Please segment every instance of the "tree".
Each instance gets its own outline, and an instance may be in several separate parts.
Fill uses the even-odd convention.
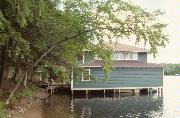
[[[145,44],[149,44],[151,47],[150,51],[155,55],[157,52],[157,46],[164,46],[168,40],[167,36],[163,32],[163,30],[167,25],[160,23],[156,20],[158,16],[164,14],[159,10],[150,12],[138,6],[119,0],[108,0],[103,2],[99,1],[68,0],[61,1],[55,0],[40,0],[36,1],[32,0],[0,0],[0,40],[1,58],[1,66],[0,82],[2,87],[5,78],[3,73],[5,73],[7,65],[11,64],[11,66],[16,67],[25,72],[33,72],[34,67],[40,66],[46,63],[51,63],[55,65],[63,65],[70,69],[74,66],[77,66],[75,57],[78,53],[82,53],[83,48],[91,49],[93,53],[103,58],[104,60],[104,68],[105,74],[109,72],[111,62],[110,55],[110,51],[104,47],[104,39],[111,41],[115,39],[116,41],[125,38],[135,37],[137,43],[143,40]],[[17,85],[19,86],[23,78],[22,74],[18,80],[19,81]],[[14,91],[18,88],[17,86]]]

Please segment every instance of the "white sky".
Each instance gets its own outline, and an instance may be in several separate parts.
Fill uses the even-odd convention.
[[[159,52],[156,58],[157,59],[153,59],[153,57],[151,56],[148,57],[148,62],[165,63],[180,63],[180,0],[131,0],[134,4],[139,5],[144,8],[146,8],[149,10],[153,10],[160,9],[166,12],[166,14],[165,15],[161,17],[161,21],[168,24],[166,31],[169,36],[170,42],[165,48],[159,48],[158,50]]]

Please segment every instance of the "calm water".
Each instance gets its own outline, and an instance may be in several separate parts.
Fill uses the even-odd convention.
[[[172,77],[169,76],[164,78],[164,84],[163,95],[161,96],[156,94],[150,95],[145,95],[141,96],[137,95],[126,95],[122,94],[121,96],[101,98],[93,98],[89,99],[83,98],[73,98],[67,95],[55,95],[51,97],[46,101],[43,102],[42,105],[36,105],[22,115],[20,116],[23,118],[122,118],[176,118],[180,118],[180,76]]]

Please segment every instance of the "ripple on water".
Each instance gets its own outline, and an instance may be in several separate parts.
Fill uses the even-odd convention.
[[[42,116],[42,118],[180,118],[180,77],[166,77],[164,78],[164,82],[163,97],[159,96],[156,94],[149,96],[130,96],[114,98],[103,98],[81,99],[71,99],[71,97],[66,95],[55,95],[48,99],[49,102],[46,102],[42,104],[42,110],[36,112],[41,112]]]

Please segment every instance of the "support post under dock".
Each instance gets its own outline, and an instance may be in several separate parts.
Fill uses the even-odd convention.
[[[74,90],[71,90],[71,94],[74,95]]]
[[[134,93],[135,95],[139,95],[140,91],[140,89],[134,89]]]
[[[105,88],[104,90],[104,99],[105,97]]]

